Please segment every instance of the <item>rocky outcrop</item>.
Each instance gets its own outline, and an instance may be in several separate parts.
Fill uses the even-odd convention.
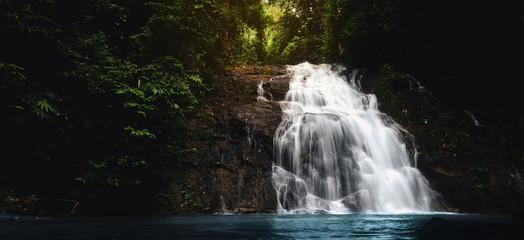
[[[169,188],[157,197],[167,204],[161,208],[174,213],[275,212],[277,202],[275,190],[271,182],[273,158],[273,137],[282,117],[279,101],[283,99],[288,89],[289,78],[284,66],[266,66],[257,68],[247,67],[239,68],[217,88],[208,102],[197,110],[197,114],[187,122],[189,133],[183,150],[173,157],[178,165],[170,171],[172,178]],[[517,153],[510,151],[512,145],[495,128],[475,125],[469,115],[461,107],[447,105],[438,99],[438,95],[420,86],[408,75],[397,73],[381,73],[366,69],[358,74],[362,91],[377,94],[380,110],[391,116],[406,132],[405,137],[414,142],[418,155],[418,167],[451,211],[486,213],[508,213],[522,208],[516,208],[522,200],[524,185],[518,169],[524,169]],[[260,93],[267,101],[257,101]]]
[[[390,116],[412,135],[418,152],[418,167],[430,183],[432,188],[438,192],[451,211],[483,213],[510,213],[523,203],[518,196],[523,196],[522,191],[517,187],[520,180],[519,169],[524,169],[523,163],[519,158],[519,141],[511,140],[503,135],[513,133],[501,132],[495,127],[479,125],[461,106],[445,103],[438,99],[439,93],[433,93],[419,83],[409,75],[396,72],[384,73],[369,70],[361,72],[361,83],[363,91],[376,94],[379,104],[379,109]]]
[[[273,149],[273,135],[281,120],[282,114],[278,100],[282,99],[287,90],[289,80],[286,76],[286,68],[279,66],[258,68],[248,67],[237,68],[232,76],[226,79],[221,88],[215,90],[208,104],[198,109],[196,117],[187,122],[191,135],[187,137],[186,146],[187,150],[180,153],[176,156],[178,167],[172,171],[173,180],[165,196],[168,200],[167,210],[178,212],[202,212],[206,213],[237,212],[273,212],[276,208],[276,195],[271,181]],[[257,89],[261,82],[268,101],[257,101],[258,94]]]

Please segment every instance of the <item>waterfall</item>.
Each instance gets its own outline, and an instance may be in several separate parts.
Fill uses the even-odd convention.
[[[262,102],[266,102],[269,100],[264,96],[265,92],[263,86],[264,82],[262,81],[261,81],[258,86],[257,89],[258,96],[257,97],[257,101]]]
[[[471,119],[474,126],[477,127],[481,126],[476,118],[471,112],[466,110],[465,112]]]
[[[391,118],[378,111],[377,102],[375,95],[358,92],[355,79],[348,80],[340,73],[345,69],[336,65],[313,65],[306,62],[289,68],[292,78],[285,99],[282,103],[283,117],[274,137],[274,146],[275,156],[272,179],[277,195],[279,212],[321,211],[332,212],[371,212],[390,213],[432,211],[434,195],[427,181],[415,167],[414,154],[410,154],[401,136],[401,130]]]

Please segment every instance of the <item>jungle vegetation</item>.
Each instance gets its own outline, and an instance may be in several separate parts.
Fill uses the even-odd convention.
[[[8,199],[25,199],[29,202],[47,198],[77,199],[98,206],[105,206],[141,204],[157,190],[156,186],[168,181],[171,155],[184,150],[185,121],[199,105],[205,104],[208,95],[235,66],[246,65],[313,63],[341,63],[353,68],[381,68],[386,65],[418,77],[447,103],[461,104],[478,113],[491,124],[512,126],[522,133],[524,118],[516,89],[517,79],[522,79],[524,27],[523,2],[516,0],[493,2],[465,0],[424,1],[408,0],[145,0],[0,0],[0,103],[2,134],[2,166],[0,170],[0,195],[5,210],[9,204],[19,204]]]

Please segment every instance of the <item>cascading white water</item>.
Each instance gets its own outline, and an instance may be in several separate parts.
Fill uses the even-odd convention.
[[[265,92],[263,86],[264,82],[262,81],[261,81],[258,86],[257,89],[258,96],[257,97],[257,101],[262,102],[266,102],[269,100],[264,96]]]
[[[286,97],[282,103],[283,119],[274,137],[275,161],[273,168],[273,184],[277,192],[279,212],[311,211],[344,212],[366,211],[389,213],[431,211],[434,195],[426,180],[414,166],[414,156],[409,154],[405,143],[401,137],[401,132],[393,120],[378,111],[376,96],[369,94],[363,94],[357,90],[355,81],[348,81],[341,75],[342,67],[333,65],[315,65],[304,63],[289,67],[292,77]]]

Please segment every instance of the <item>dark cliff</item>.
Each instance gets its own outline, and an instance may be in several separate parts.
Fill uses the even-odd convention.
[[[165,195],[160,196],[158,200],[165,205],[160,207],[168,212],[185,213],[252,212],[273,212],[276,208],[276,196],[271,180],[272,171],[273,141],[273,135],[281,120],[281,110],[278,101],[282,99],[287,91],[289,79],[285,76],[286,72],[285,68],[280,66],[267,66],[262,68],[242,67],[234,70],[234,74],[224,80],[220,87],[214,91],[208,105],[199,108],[194,118],[187,121],[190,132],[185,145],[188,150],[179,153],[175,156],[178,167],[171,170],[174,177]],[[274,101],[257,101],[257,88],[262,81],[267,94],[266,97]]]
[[[267,66],[258,68],[249,67],[237,68],[234,74],[225,80],[222,88],[215,90],[210,104],[201,107],[195,117],[187,121],[190,133],[187,137],[186,150],[176,154],[177,168],[171,170],[173,180],[165,193],[156,197],[163,204],[160,208],[167,212],[184,213],[257,212],[273,212],[276,208],[276,195],[271,181],[273,157],[273,136],[281,120],[282,113],[278,101],[282,100],[287,92],[289,79],[283,66]],[[415,79],[400,73],[365,70],[357,76],[364,92],[376,94],[379,102],[379,109],[392,117],[396,122],[413,135],[418,154],[418,167],[429,181],[433,189],[440,193],[450,211],[486,213],[506,213],[514,211],[522,200],[522,182],[519,175],[523,168],[519,157],[522,153],[519,138],[495,127],[475,125],[471,116],[459,106],[451,106],[438,99],[438,94],[418,85]],[[257,88],[262,81],[267,101],[257,101]]]
[[[451,211],[483,213],[506,213],[515,212],[523,202],[523,183],[519,175],[524,169],[522,158],[523,151],[521,130],[511,126],[491,126],[479,124],[471,113],[465,107],[455,103],[448,103],[441,99],[441,93],[432,91],[409,75],[389,70],[383,71],[366,70],[360,72],[361,84],[364,92],[376,94],[379,104],[379,109],[389,115],[399,124],[413,135],[417,150],[418,167],[430,183],[433,189],[440,193],[447,205]]]

